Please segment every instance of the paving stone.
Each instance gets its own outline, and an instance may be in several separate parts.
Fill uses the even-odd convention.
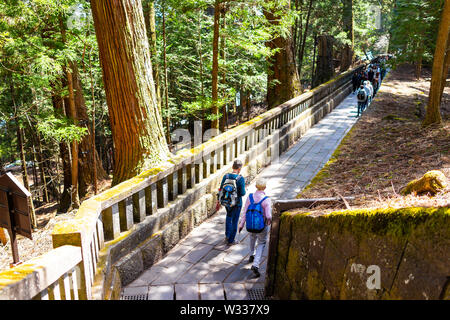
[[[199,300],[199,291],[198,284],[176,284],[175,287],[175,294],[176,300]]]
[[[225,299],[224,294],[224,289],[222,284],[221,283],[219,284],[200,284],[200,292],[201,300],[223,300]]]
[[[197,283],[203,278],[210,272],[211,272],[211,266],[206,263],[202,263],[200,262],[196,264],[190,269],[185,273],[179,277],[176,281],[177,285],[178,283],[182,284]]]
[[[221,264],[225,263],[224,262],[223,258],[228,254],[227,252],[220,250],[214,248],[205,256],[199,261],[213,266]]]
[[[226,296],[226,300],[246,300],[248,297],[247,289],[243,283],[225,283],[223,284]]]
[[[211,266],[212,270],[211,268],[207,275],[200,280],[199,283],[223,283],[224,280],[233,272],[236,267],[237,266],[233,265],[223,262],[222,264]]]
[[[241,263],[224,281],[224,283],[231,283],[244,282],[248,280],[253,279],[255,276],[253,272],[250,268],[246,263]]]
[[[167,267],[171,266],[194,248],[195,247],[183,244],[179,244],[174,248],[172,249],[168,255],[154,265],[154,266],[163,267]]]
[[[183,261],[195,264],[196,263],[204,257],[208,252],[212,250],[214,246],[212,245],[200,243],[200,244],[195,247],[180,260]]]
[[[172,285],[164,285],[160,286],[151,286],[149,287],[148,296],[148,300],[174,300],[174,286]]]
[[[207,244],[214,246],[224,242],[225,238],[224,231],[220,233],[213,233],[209,236],[202,240],[202,243]]]
[[[161,272],[159,277],[153,282],[152,281],[152,285],[163,285],[174,284],[179,277],[185,273],[193,266],[191,263],[185,262],[180,260],[175,264],[167,268]]]
[[[147,294],[149,289],[148,286],[140,286],[138,287],[125,287],[122,292],[124,296],[125,295],[131,296],[135,295],[138,295]]]
[[[166,268],[157,266],[153,266],[152,268],[148,269],[141,274],[137,279],[127,286],[128,287],[137,287],[147,285],[147,286],[157,279]]]

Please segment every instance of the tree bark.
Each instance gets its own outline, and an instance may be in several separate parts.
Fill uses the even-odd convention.
[[[272,50],[279,49],[269,61],[272,66],[268,72],[268,91],[267,93],[268,107],[273,108],[293,98],[301,93],[301,86],[298,71],[294,59],[294,55],[292,49],[292,38],[284,38],[280,36],[268,42],[267,46]],[[276,27],[279,23],[278,21],[280,17],[275,15],[275,13],[264,9],[264,15],[271,25]],[[288,4],[285,9],[290,9],[290,0]]]
[[[115,153],[113,186],[130,178],[146,169],[156,165],[168,159],[169,151],[164,135],[161,116],[158,111],[156,93],[152,73],[152,67],[147,36],[145,27],[141,0],[99,0],[91,2],[91,4],[103,73],[103,77],[111,124]]]
[[[439,27],[436,47],[434,55],[432,74],[428,105],[426,109],[426,114],[423,122],[423,126],[427,126],[433,124],[439,124],[443,121],[440,112],[442,79],[443,77],[445,60],[445,56],[447,45],[447,41],[449,41],[450,19],[450,0],[445,0],[445,2]]]
[[[450,73],[449,74],[450,64],[450,30],[449,32],[446,51],[444,65],[444,69],[442,74],[441,85],[440,96],[439,100],[442,101],[442,98],[443,94],[447,81],[447,79]]]
[[[318,50],[317,65],[315,74],[314,87],[326,82],[332,78],[334,74],[333,55],[333,37],[325,35],[322,35],[317,37],[318,43]]]
[[[353,61],[354,51],[354,29],[353,6],[353,0],[343,0],[343,14],[344,30],[347,34],[347,38],[351,41],[351,45],[346,44],[343,49],[340,71],[346,71],[351,65]]]

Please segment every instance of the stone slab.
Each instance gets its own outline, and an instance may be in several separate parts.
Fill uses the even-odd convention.
[[[219,284],[201,284],[199,285],[200,289],[200,292],[201,300],[223,300],[225,299],[224,294],[224,289],[222,284],[221,283]]]
[[[161,286],[151,286],[149,287],[148,296],[148,300],[174,300],[174,286],[172,285],[165,285]]]

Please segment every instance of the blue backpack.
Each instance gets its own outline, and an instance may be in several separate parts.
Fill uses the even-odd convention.
[[[246,228],[248,232],[254,233],[258,233],[262,232],[265,227],[264,216],[263,212],[262,203],[264,201],[269,197],[265,196],[259,203],[255,203],[253,198],[253,194],[249,194],[250,204],[246,212]]]

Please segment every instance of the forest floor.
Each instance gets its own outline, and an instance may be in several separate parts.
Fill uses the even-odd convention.
[[[414,75],[414,67],[405,65],[391,71],[371,105],[347,135],[326,166],[321,170],[308,187],[299,194],[297,198],[312,198],[335,197],[339,195],[356,197],[350,204],[352,209],[365,208],[395,208],[415,206],[432,207],[448,206],[450,202],[450,89],[447,87],[444,93],[441,109],[443,125],[426,128],[421,127],[429,92],[431,71],[423,70],[423,78],[417,80]],[[415,195],[401,196],[399,191],[411,181],[422,177],[428,170],[440,170],[445,174],[449,182],[449,186],[435,196],[427,195]],[[314,214],[331,212],[341,208],[324,205],[309,209],[301,210]]]
[[[32,232],[33,241],[20,235],[17,236],[20,261],[26,261],[39,256],[53,249],[51,234],[55,225],[60,222],[74,218],[76,214],[77,210],[73,210],[67,213],[61,214],[57,214],[58,202],[53,202],[36,208],[37,229]],[[9,242],[5,245],[0,244],[0,271],[7,269],[12,262],[11,243]],[[99,182],[98,188],[100,192],[109,188],[111,184],[111,179],[106,179]],[[94,195],[91,192],[84,198],[86,199]],[[21,181],[22,177],[18,180]]]

